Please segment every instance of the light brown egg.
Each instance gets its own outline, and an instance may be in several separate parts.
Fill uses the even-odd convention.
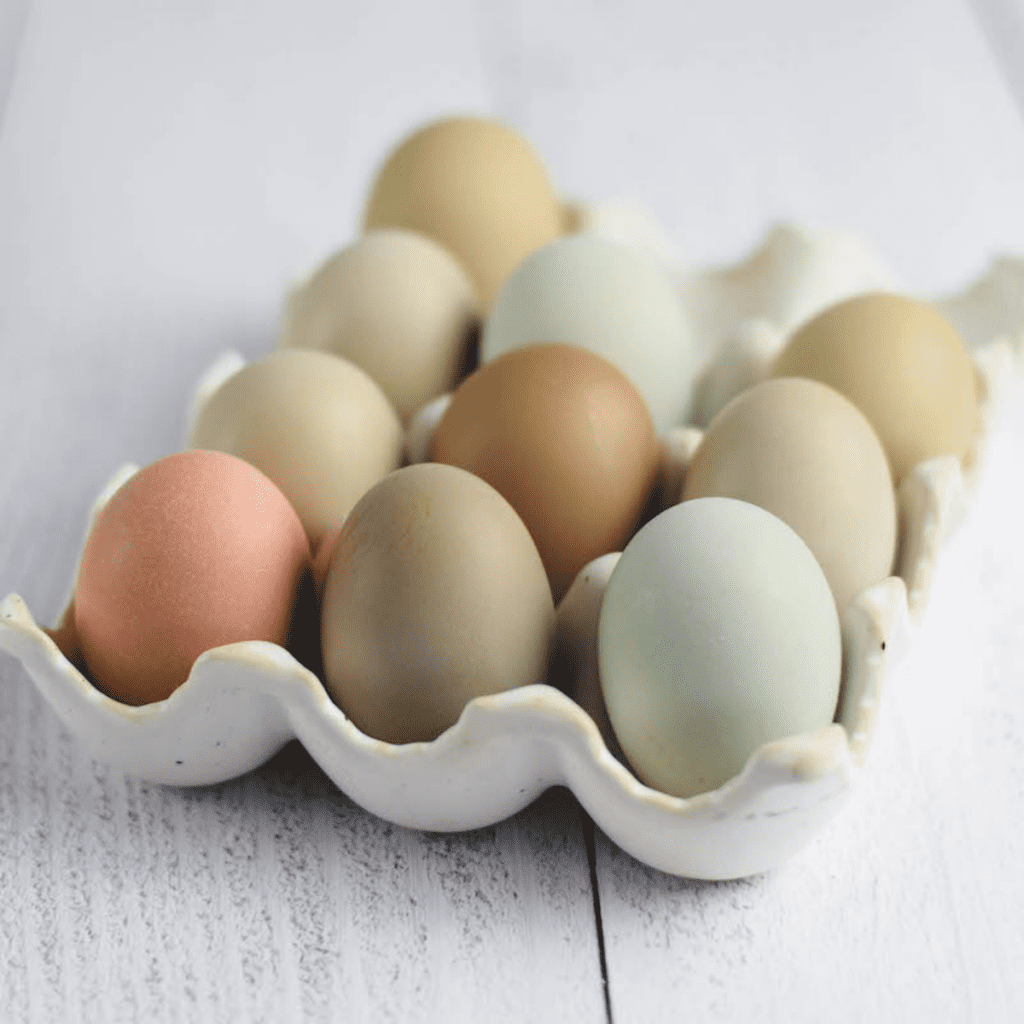
[[[334,544],[324,589],[322,620],[323,661],[328,692],[354,724],[370,736],[394,743],[432,740],[457,721],[469,699],[544,681],[554,632],[554,607],[543,567],[528,531],[509,504],[486,482],[454,467],[420,464],[395,471],[370,490],[353,509]]]
[[[367,489],[402,463],[403,435],[399,418],[381,390],[362,369],[332,354],[308,350],[280,349],[245,367],[220,386],[200,412],[190,439],[190,446],[227,452],[255,465],[277,485],[296,509],[315,549],[323,533],[338,524]]]
[[[433,122],[408,137],[390,154],[375,178],[364,214],[364,228],[403,228],[424,234],[448,248],[469,272],[485,310],[489,307],[502,283],[526,255],[563,232],[563,212],[538,154],[520,134],[498,121],[476,117],[457,117]]]
[[[386,230],[370,232],[326,261],[303,287],[294,292],[288,300],[281,345],[326,351],[342,357],[360,367],[376,381],[405,423],[429,400],[456,387],[479,321],[478,304],[473,286],[463,268],[447,250],[425,236],[408,231]]]
[[[101,689],[124,704],[140,705],[163,700],[185,681],[196,658],[207,649],[239,641],[256,639],[285,645],[299,584],[312,558],[303,526],[285,497],[266,476],[238,458],[214,451],[186,451],[163,458],[136,473],[116,492],[97,519],[83,550],[74,606],[75,630],[86,662]]]
[[[796,331],[774,364],[772,377],[805,377],[821,381],[848,397],[865,415],[879,435],[897,484],[917,462],[939,455],[952,454],[962,459],[968,451],[977,425],[977,399],[975,377],[971,357],[957,332],[928,304],[900,295],[872,293],[845,300],[819,314]]]
[[[721,497],[739,499],[759,506],[785,522],[800,536],[820,563],[840,610],[861,591],[891,574],[897,538],[897,510],[889,467],[881,443],[867,419],[850,401],[826,385],[806,379],[786,378],[766,381],[737,396],[712,420],[686,471],[682,499]]]
[[[628,378],[608,361],[584,349],[558,344],[538,344],[510,351],[477,370],[460,385],[435,432],[431,447],[432,460],[466,468],[494,486],[512,505],[529,528],[547,570],[556,601],[565,593],[582,567],[593,558],[622,548],[635,527],[657,478],[659,449],[651,416],[643,398]]]

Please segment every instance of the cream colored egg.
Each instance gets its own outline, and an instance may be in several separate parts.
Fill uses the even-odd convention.
[[[717,788],[741,771],[752,753],[764,743],[824,727],[832,721],[837,703],[842,659],[839,619],[826,578],[810,550],[790,527],[758,506],[728,498],[703,498],[672,506],[650,521],[627,545],[610,578],[599,618],[598,647],[601,683],[610,723],[628,761],[645,784],[674,796],[688,797]]]
[[[421,463],[392,473],[367,493],[353,509],[334,544],[323,592],[322,643],[327,690],[348,717],[367,735],[394,743],[432,740],[456,722],[470,699],[544,681],[554,633],[554,607],[542,561],[523,522],[504,498],[486,482],[460,468]]]
[[[693,341],[675,285],[664,269],[644,253],[596,236],[583,234],[556,240],[530,255],[506,282],[485,322],[481,340],[481,363],[486,363],[511,350],[537,343],[561,343],[584,348],[620,368],[644,397],[658,433],[678,423],[689,405],[697,363]]]
[[[456,387],[479,321],[478,303],[469,276],[447,250],[419,233],[397,230],[372,231],[328,259],[287,301],[281,345],[327,351],[347,359],[366,371],[381,387],[405,423],[427,401]]]
[[[191,448],[220,450],[241,458],[262,471],[276,484],[296,509],[314,548],[326,531],[340,523],[359,498],[380,479],[402,463],[403,435],[400,419],[382,391],[362,369],[330,353],[285,348],[246,366],[222,384],[200,411],[189,442]]]
[[[863,414],[847,399],[826,385],[808,379],[784,378],[763,382],[737,396],[711,422],[686,471],[682,499],[720,496],[752,502],[779,517],[800,535],[822,566],[840,610],[861,591],[891,574],[897,538],[897,508],[889,467],[881,442]]]

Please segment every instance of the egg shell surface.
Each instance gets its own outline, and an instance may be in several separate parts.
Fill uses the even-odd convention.
[[[370,490],[352,510],[334,544],[323,592],[322,639],[326,686],[333,699],[358,728],[372,737],[398,744],[432,740],[456,722],[470,699],[544,681],[554,634],[554,606],[541,559],[524,524],[506,500],[484,480],[455,467],[425,463],[398,469]]]
[[[598,625],[598,656],[602,689],[611,726],[628,761],[643,783],[670,795],[688,797],[715,789],[740,772],[751,754],[764,743],[826,726],[835,714],[841,671],[840,624],[828,582],[810,550],[790,527],[758,506],[728,498],[702,498],[672,506],[643,527],[622,553],[605,592]]]
[[[821,381],[847,397],[863,412],[881,439],[897,484],[916,464],[934,456],[951,454],[963,460],[975,435],[977,423],[977,391],[972,359],[960,336],[930,304],[898,294],[867,293],[833,305],[797,329],[773,365],[773,377],[805,377]]]
[[[266,476],[242,460],[216,451],[187,451],[165,457],[136,473],[115,493],[96,520],[83,549],[74,605],[75,630],[86,662],[101,689],[124,704],[140,705],[163,700],[185,681],[197,656],[213,647],[250,639],[286,644],[296,593],[312,554],[300,520],[285,497]]]
[[[519,347],[539,342],[564,343],[584,348],[616,365],[644,396],[658,433],[679,423],[690,403],[697,366],[697,355],[677,289],[663,267],[647,254],[594,235],[582,234],[554,241],[530,255],[507,280],[484,323],[480,352],[483,365]]]
[[[867,419],[849,400],[824,384],[799,377],[764,381],[734,398],[711,422],[686,470],[682,500],[714,496],[740,499],[762,507],[790,525],[808,545],[825,572],[840,610],[864,588],[881,581],[891,573],[897,538],[897,508],[890,470],[882,445]]]
[[[331,353],[299,349],[280,349],[244,367],[219,387],[200,412],[190,438],[190,447],[223,451],[245,460],[263,472],[280,488],[299,514],[314,549],[326,531],[340,523],[357,500],[376,482],[401,464],[403,456],[403,433],[399,418],[379,386],[359,367]]]
[[[447,250],[421,234],[398,230],[372,231],[325,261],[305,284],[291,295],[287,304],[281,340],[283,346],[327,351],[344,358],[363,369],[379,385],[405,423],[428,400],[457,386],[469,343],[479,322],[479,309],[473,285],[463,268]]]
[[[560,599],[584,564],[607,552],[620,550],[634,529],[657,478],[660,452],[649,412],[640,393],[620,370],[604,359],[584,349],[566,345],[535,345],[513,350],[480,368],[460,385],[432,437],[431,459],[471,471],[495,487],[511,504],[529,528],[548,573],[556,601]]]
[[[449,249],[470,274],[483,307],[488,309],[504,280],[530,252],[560,235],[564,225],[562,209],[540,157],[527,140],[510,127],[495,120],[478,117],[455,117],[434,122],[408,136],[387,158],[375,177],[364,213],[364,229],[401,228],[422,233]]]

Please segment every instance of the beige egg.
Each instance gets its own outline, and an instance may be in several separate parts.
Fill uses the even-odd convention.
[[[394,743],[432,740],[456,722],[470,699],[544,681],[554,632],[554,608],[543,565],[527,529],[506,500],[486,482],[456,467],[421,464],[397,470],[372,488],[353,509],[335,542],[324,588],[322,616],[323,657],[327,689],[346,715],[367,735]]]
[[[564,223],[563,212],[541,160],[531,145],[515,130],[497,121],[478,117],[459,117],[436,121],[410,135],[387,158],[374,181],[364,214],[365,229],[396,227],[421,232],[449,249],[468,271],[486,310],[508,275],[530,252],[561,234]]]
[[[897,509],[889,468],[880,440],[863,414],[846,398],[819,382],[794,377],[763,382],[733,399],[711,422],[687,469],[682,498],[731,497],[757,505],[784,521],[802,538],[821,565],[840,610],[861,591],[891,574],[897,538]]]
[[[314,548],[324,533],[341,522],[352,507],[371,486],[402,463],[404,434],[397,414],[377,384],[360,368],[334,354],[286,348],[272,353],[242,369],[219,387],[198,415],[189,443],[191,448],[213,449],[235,455],[261,470],[277,485],[295,508]]]
[[[779,356],[772,370],[773,377],[806,377],[823,382],[846,396],[863,412],[880,437],[897,484],[919,461],[951,453],[962,460],[969,448],[977,426],[977,394],[972,360],[961,338],[931,305],[898,294],[870,293],[835,304],[799,328]]]
[[[422,235],[406,230],[373,231],[331,257],[287,300],[281,345],[329,351],[360,366],[378,383],[405,423],[427,401],[457,386],[469,347],[479,323],[479,310],[473,285],[463,268],[446,249]]]

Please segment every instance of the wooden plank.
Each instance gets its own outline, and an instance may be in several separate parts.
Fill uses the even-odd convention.
[[[16,73],[18,54],[30,5],[29,0],[6,0],[0,8],[0,130],[2,130],[3,116],[7,96]]]
[[[90,502],[103,481],[121,461],[147,462],[180,446],[189,389],[215,353],[231,345],[253,355],[271,346],[284,287],[352,234],[373,166],[397,137],[422,118],[451,110],[486,109],[488,97],[471,3],[344,5],[61,3],[39,0],[33,8],[0,142],[0,413],[5,442],[0,457],[0,572],[4,589],[20,591],[41,621],[53,621],[61,605]],[[247,1021],[364,1019],[409,1021],[604,1020],[604,1007],[589,868],[577,804],[558,790],[508,822],[460,836],[431,836],[389,826],[352,805],[296,747],[254,774],[221,786],[187,792],[146,785],[91,761],[47,710],[18,666],[4,657],[0,675],[0,1018],[23,1020]]]
[[[645,203],[697,259],[735,259],[779,216],[859,231],[915,290],[963,285],[1001,248],[1024,254],[1024,211],[1017,197],[1024,170],[1024,138],[1018,113],[967,6],[957,2],[757,5],[571,4],[560,6],[529,0],[523,5],[516,65],[530,97],[517,100],[521,126],[540,144],[565,190],[584,195],[623,195]],[[1024,782],[1020,754],[1024,707],[1019,684],[1024,645],[1020,622],[1019,453],[1024,433],[1020,398],[967,528],[947,551],[914,660],[891,683],[864,787],[838,821],[800,857],[768,876],[723,885],[672,879],[635,862],[598,835],[597,870],[612,1015],[617,1024],[655,1020],[1016,1020],[1024,1017],[1024,985],[1015,966],[1024,951],[1019,923],[1024,897],[1017,864],[1023,851]]]
[[[1019,0],[969,0],[972,9],[1020,111],[1024,116],[1024,61],[1021,56],[1024,51],[1024,4]]]
[[[498,826],[453,836],[430,835],[394,827],[360,810],[334,787],[296,743],[263,768],[235,782],[193,791],[164,789],[125,778],[88,758],[40,703],[26,678],[4,659],[5,714],[0,732],[0,985],[7,1020],[276,1020],[301,1011],[308,1020],[335,1020],[341,1011],[355,1019],[433,1021],[441,1014],[454,1021],[604,1019],[589,877],[576,802],[563,790],[552,791],[515,818]]]

